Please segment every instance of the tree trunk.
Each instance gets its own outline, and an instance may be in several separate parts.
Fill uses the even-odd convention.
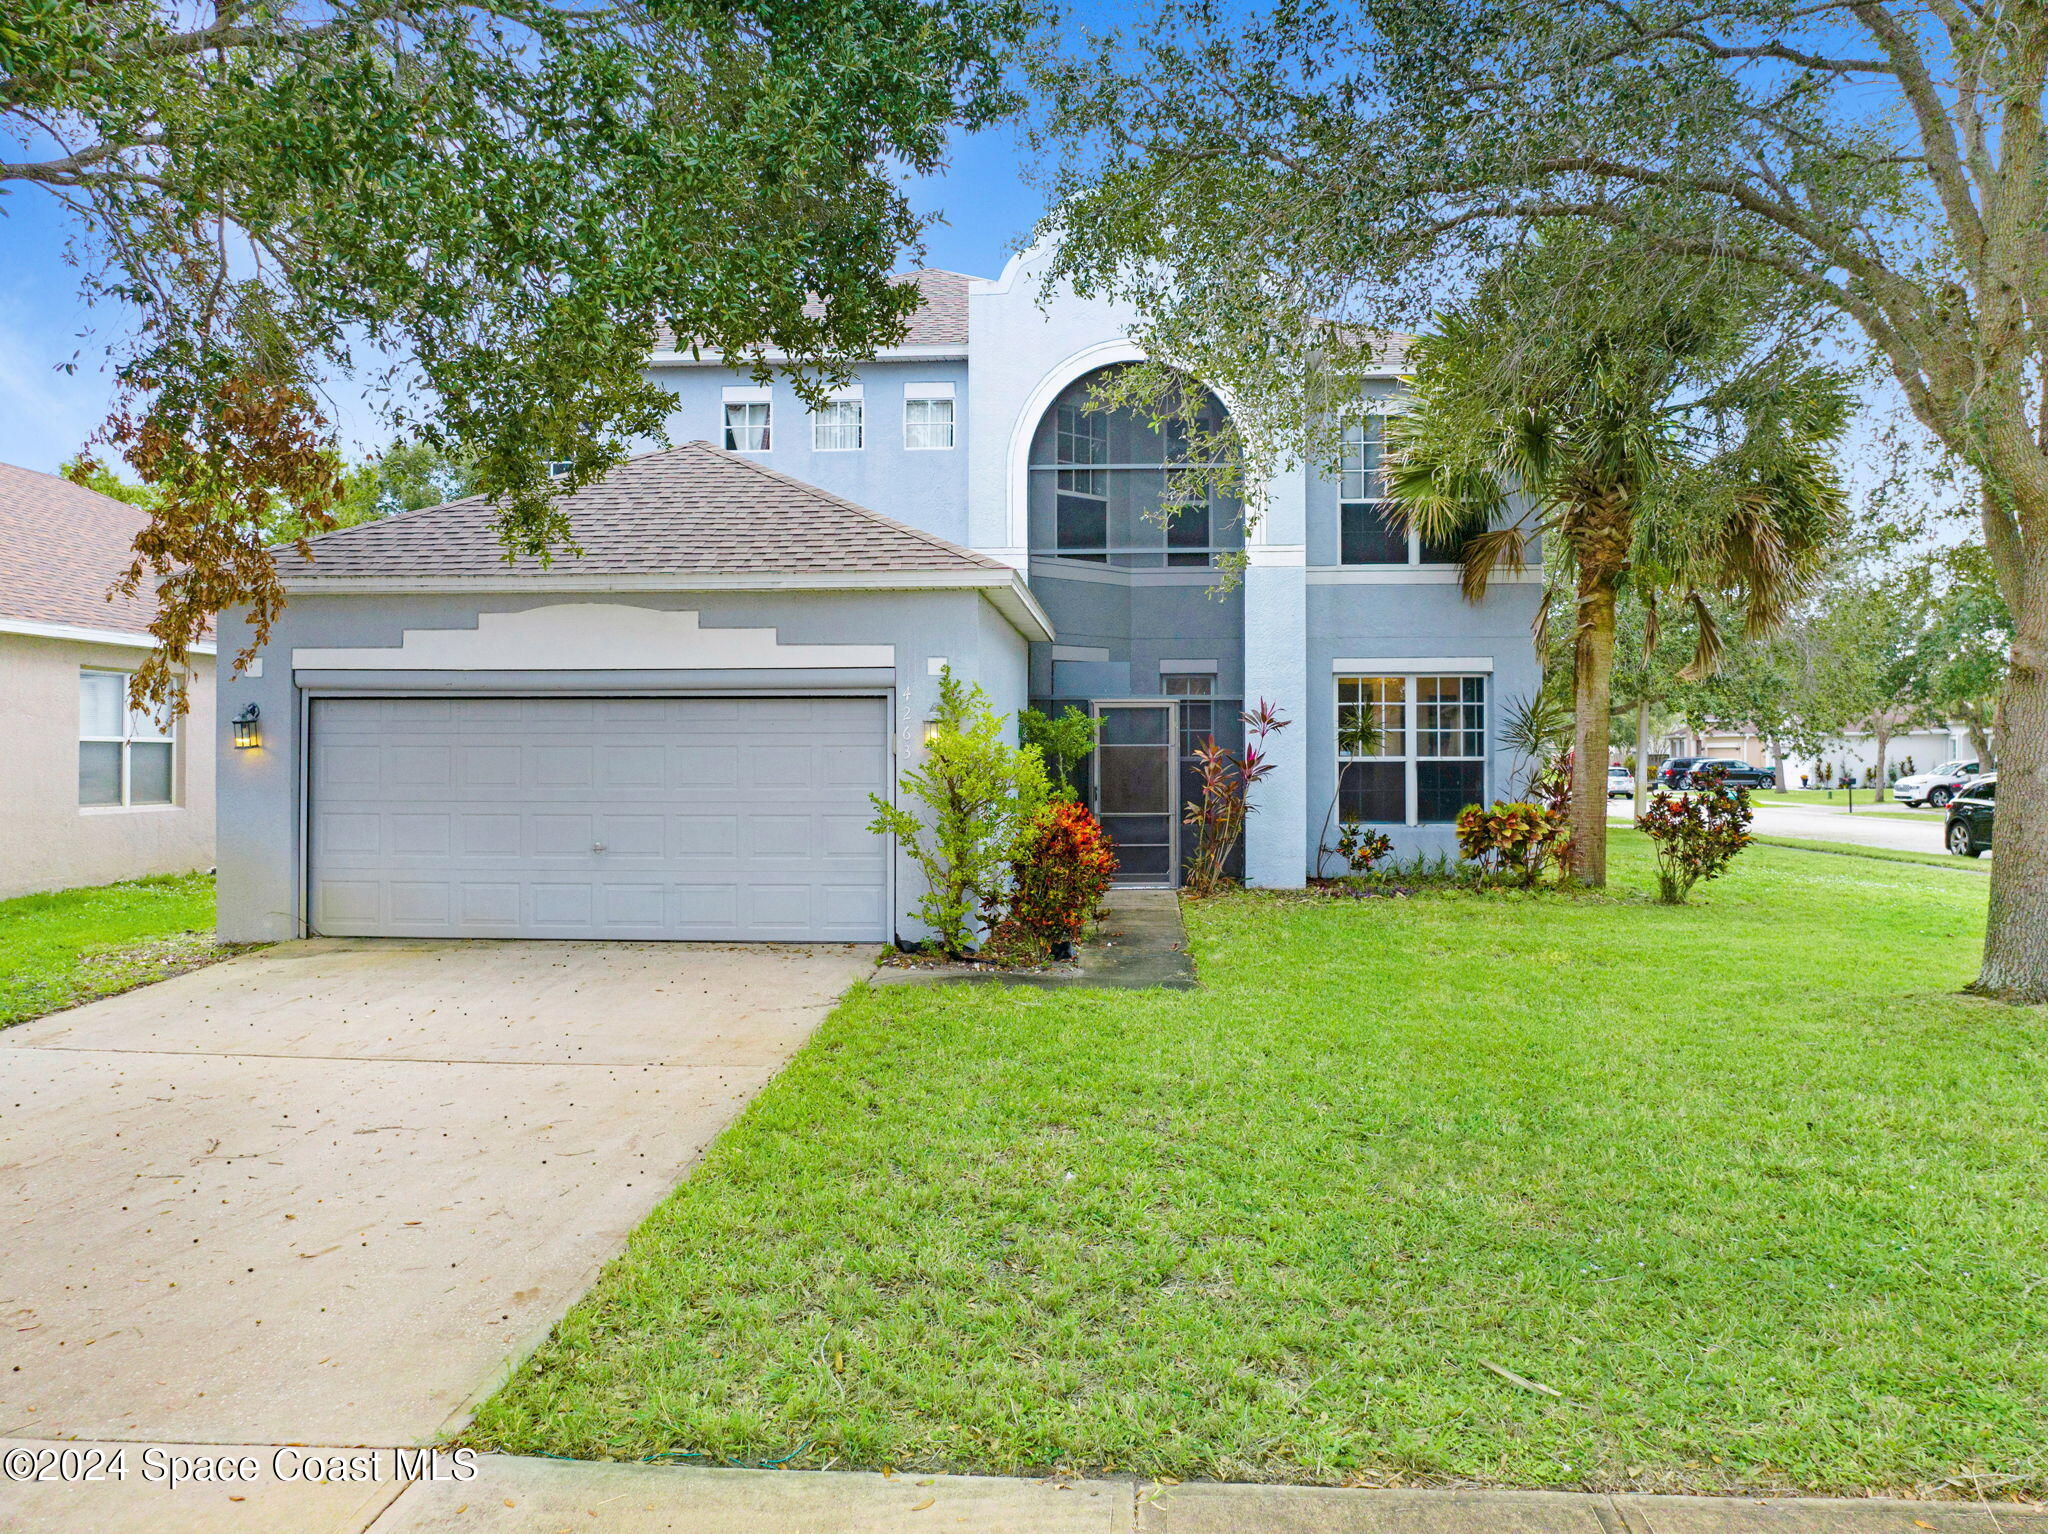
[[[1646,696],[1637,705],[1633,807],[1634,816],[1639,820],[1646,808],[1648,788],[1647,782],[1648,762],[1647,732],[1649,721],[1649,704]]]
[[[1580,884],[1600,888],[1606,884],[1607,840],[1606,777],[1609,762],[1611,691],[1615,641],[1617,573],[1606,560],[1589,558],[1581,552],[1577,590],[1577,622],[1575,638],[1573,774],[1571,790],[1569,872]]]
[[[1873,719],[1872,732],[1876,747],[1875,764],[1873,783],[1880,796],[1886,785],[1886,769],[1890,729],[1888,724]]]
[[[2029,581],[2013,611],[2015,630],[2008,674],[2000,705],[1998,738],[1999,764],[1988,926],[1981,974],[1976,989],[2004,1000],[2023,1002],[2048,1001],[2048,579]]]

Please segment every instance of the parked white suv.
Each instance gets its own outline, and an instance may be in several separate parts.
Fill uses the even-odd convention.
[[[1929,803],[1938,808],[1946,806],[1966,781],[1981,775],[1978,761],[1958,759],[1941,764],[1930,772],[1901,777],[1893,784],[1892,793],[1895,800],[1914,807]]]

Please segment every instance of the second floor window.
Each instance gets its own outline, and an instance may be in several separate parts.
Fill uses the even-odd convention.
[[[1342,565],[1401,565],[1454,563],[1458,557],[1458,546],[1422,538],[1412,533],[1397,520],[1386,487],[1384,461],[1384,418],[1371,416],[1345,424],[1339,478],[1339,558]]]
[[[127,707],[127,672],[86,669],[80,672],[79,803],[89,807],[167,805],[173,802],[173,736],[170,727],[159,725],[151,715]]]
[[[904,405],[904,445],[907,450],[928,450],[949,449],[955,446],[955,401],[951,398],[906,398]]]
[[[727,451],[767,452],[771,445],[771,408],[768,402],[727,402],[724,407],[724,445]]]
[[[818,407],[813,416],[813,450],[818,451],[853,451],[863,448],[864,426],[863,401],[859,399],[830,400]]]

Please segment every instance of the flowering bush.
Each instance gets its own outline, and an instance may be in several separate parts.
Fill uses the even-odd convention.
[[[1498,802],[1490,808],[1468,805],[1457,818],[1456,831],[1460,854],[1468,860],[1484,862],[1498,871],[1518,873],[1525,888],[1536,884],[1547,866],[1561,858],[1569,836],[1565,814],[1548,806],[1527,802]]]
[[[1753,815],[1746,789],[1728,787],[1717,774],[1688,796],[1674,796],[1659,788],[1636,825],[1657,845],[1659,900],[1668,904],[1683,904],[1695,882],[1719,876],[1736,854],[1755,840],[1748,830]]]
[[[1239,714],[1247,733],[1244,751],[1234,754],[1208,740],[1195,752],[1201,783],[1201,797],[1184,805],[1183,822],[1196,827],[1196,847],[1184,881],[1188,895],[1200,898],[1213,894],[1222,881],[1226,860],[1244,831],[1250,789],[1274,770],[1265,745],[1268,736],[1289,726],[1272,704],[1262,699],[1254,710]]]
[[[1013,861],[1009,911],[1000,932],[1000,946],[1023,948],[1036,955],[1079,940],[1088,915],[1097,908],[1118,865],[1096,818],[1075,802],[1060,800],[1048,803],[1035,819],[1020,855]]]
[[[1353,873],[1366,873],[1392,850],[1392,840],[1386,833],[1369,829],[1355,822],[1344,822],[1340,826],[1334,849]]]

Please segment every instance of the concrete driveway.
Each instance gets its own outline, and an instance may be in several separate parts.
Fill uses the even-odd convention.
[[[422,1443],[453,1427],[568,1307],[637,1224],[870,964],[868,949],[838,947],[316,940],[287,944],[0,1033],[0,1438],[341,1445]]]

